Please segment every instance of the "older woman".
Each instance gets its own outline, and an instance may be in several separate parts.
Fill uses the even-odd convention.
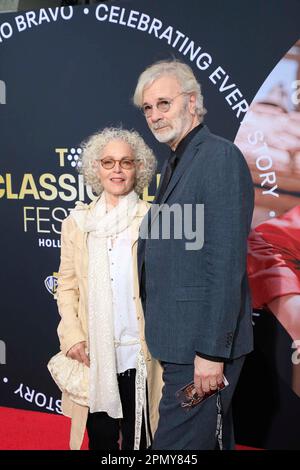
[[[89,438],[89,448],[95,450],[109,450],[118,449],[120,432],[122,449],[146,448],[150,442],[150,429],[154,434],[158,418],[158,406],[161,390],[161,369],[159,364],[151,358],[144,339],[144,322],[138,287],[136,254],[139,226],[150,205],[138,198],[154,174],[156,163],[154,155],[137,132],[114,128],[107,128],[88,139],[83,145],[81,169],[86,181],[99,196],[89,205],[79,203],[62,224],[61,247],[61,262],[59,271],[57,297],[61,321],[58,328],[61,350],[69,357],[89,365],[89,407],[77,404],[64,392],[62,399],[63,413],[72,418],[70,446],[73,450],[80,448],[86,424]]]

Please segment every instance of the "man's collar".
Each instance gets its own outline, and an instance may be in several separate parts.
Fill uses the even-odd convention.
[[[186,148],[190,142],[193,138],[203,126],[203,123],[200,123],[200,124],[193,128],[180,142],[177,147],[175,151],[171,150],[171,154],[176,154],[177,160],[178,161],[184,152]]]

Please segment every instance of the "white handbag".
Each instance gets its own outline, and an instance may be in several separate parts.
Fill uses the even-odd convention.
[[[51,358],[47,365],[49,371],[54,381],[62,392],[66,392],[72,401],[83,406],[89,406],[89,367],[83,363],[66,356],[63,352],[60,352]]]

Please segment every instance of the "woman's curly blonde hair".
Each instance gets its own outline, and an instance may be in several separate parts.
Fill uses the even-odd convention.
[[[135,192],[140,195],[143,193],[143,190],[151,181],[156,169],[157,162],[153,152],[144,141],[137,131],[111,127],[98,131],[81,144],[82,151],[78,165],[78,171],[84,176],[84,180],[87,185],[91,186],[92,190],[98,195],[102,194],[103,188],[96,174],[94,167],[94,162],[100,159],[104,148],[110,141],[121,140],[129,144],[133,151],[135,160],[143,164],[136,167],[136,175],[134,187]]]

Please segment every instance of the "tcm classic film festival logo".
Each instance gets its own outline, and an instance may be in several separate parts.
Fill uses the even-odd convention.
[[[37,243],[39,247],[52,248],[60,248],[61,223],[69,214],[70,210],[74,208],[76,201],[90,201],[95,199],[95,195],[90,187],[84,184],[84,180],[83,175],[78,173],[77,169],[80,165],[80,156],[82,151],[80,147],[74,147],[70,148],[55,148],[50,157],[55,159],[58,165],[58,170],[54,172],[44,172],[37,176],[32,173],[25,173],[20,176],[10,172],[4,174],[0,174],[0,199],[3,198],[10,202],[20,201],[24,202],[21,211],[23,230],[28,235],[37,234]],[[154,197],[148,194],[148,188],[145,188],[143,195],[144,200],[152,201]],[[62,203],[71,203],[69,208],[62,206]],[[159,175],[157,175],[157,185],[159,180]]]
[[[95,197],[90,188],[84,185],[83,176],[73,171],[72,174],[69,170],[73,170],[77,167],[81,151],[81,148],[55,148],[53,154],[58,164],[58,171],[54,173],[52,172],[44,172],[37,176],[32,173],[24,173],[21,177],[12,173],[0,174],[0,199],[4,198],[9,202],[20,201],[25,202],[21,208],[22,213],[23,231],[27,234],[34,234],[38,235],[38,246],[60,248],[60,243],[61,223],[67,216],[74,205],[76,200],[84,201],[86,195],[91,201]],[[68,209],[58,203],[73,203]]]
[[[68,166],[76,170],[81,152],[81,147],[76,148],[56,148],[54,152],[57,158],[59,169],[64,172],[59,175],[48,173],[41,174],[36,185],[32,175],[25,175],[22,183],[25,187],[29,194],[33,195],[34,199],[39,200],[73,202],[77,200],[84,201],[87,192],[88,199],[95,198],[90,188],[84,186],[83,176],[75,173],[64,173]],[[28,205],[24,205],[23,210],[24,232],[34,231],[39,234],[48,234],[38,237],[38,245],[41,247],[49,247],[60,248],[60,243],[61,223],[67,216],[73,205],[67,209],[61,206],[51,207]],[[41,191],[37,188],[43,188]]]

